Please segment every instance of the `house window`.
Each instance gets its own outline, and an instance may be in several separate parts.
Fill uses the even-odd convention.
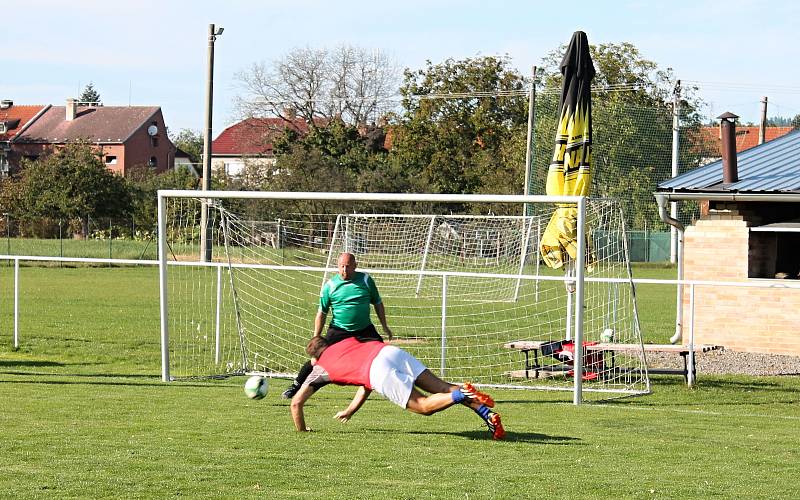
[[[148,162],[148,166],[152,168],[156,168],[158,166],[158,162],[156,157],[154,156],[152,156]]]
[[[5,122],[0,122],[0,133],[6,133],[7,131],[7,127]]]
[[[748,275],[751,278],[782,279],[800,279],[800,252],[796,249],[800,248],[800,222],[789,222],[785,223],[777,223],[751,228],[749,240]]]
[[[105,157],[105,161],[106,165],[116,165],[117,163],[117,156],[113,155],[108,155]]]

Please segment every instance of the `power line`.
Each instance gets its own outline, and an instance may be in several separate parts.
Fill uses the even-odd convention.
[[[719,82],[688,80],[681,80],[685,83],[693,84],[699,87],[708,89],[736,91],[753,90],[757,90],[765,92],[782,93],[800,93],[800,86],[779,85],[767,84],[740,83],[732,82]]]

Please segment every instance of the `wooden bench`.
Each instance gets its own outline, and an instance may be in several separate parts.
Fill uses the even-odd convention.
[[[564,371],[562,366],[554,365],[543,365],[540,361],[540,357],[543,346],[552,345],[552,342],[542,341],[527,341],[521,340],[504,344],[505,348],[518,350],[524,353],[524,369],[521,374],[526,378],[538,378],[543,374],[547,375],[554,371]],[[648,368],[648,374],[682,374],[687,383],[689,383],[689,358],[690,348],[686,345],[660,344],[643,344],[644,352],[674,353],[681,356],[683,361],[683,369]],[[622,352],[634,353],[639,351],[641,347],[637,344],[609,343],[597,343],[585,346],[586,352],[600,352],[603,357],[604,363],[609,367],[614,367],[615,353]],[[692,349],[695,354],[725,349],[721,345],[695,344]],[[692,356],[692,372],[696,375],[696,356]]]

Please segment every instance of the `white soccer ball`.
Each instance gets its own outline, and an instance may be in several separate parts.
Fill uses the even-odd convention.
[[[252,376],[245,382],[244,391],[247,396],[252,399],[259,400],[265,397],[268,391],[268,379],[261,376]]]
[[[601,334],[600,338],[602,342],[609,343],[607,342],[612,342],[614,339],[614,330],[609,328],[606,328]]]

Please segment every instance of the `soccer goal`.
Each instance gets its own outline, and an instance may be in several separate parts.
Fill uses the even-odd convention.
[[[576,403],[597,393],[597,398],[650,392],[621,211],[615,200],[539,196],[228,192],[159,191],[159,233],[163,380],[234,375],[257,372],[290,378],[307,358],[303,350],[312,333],[321,286],[336,270],[337,256],[344,251],[356,254],[359,270],[370,273],[378,285],[397,344],[413,354],[444,379],[456,382],[468,380],[486,386],[572,391]],[[571,273],[545,268],[539,255],[539,239],[556,207],[568,202],[578,207],[578,254]]]

